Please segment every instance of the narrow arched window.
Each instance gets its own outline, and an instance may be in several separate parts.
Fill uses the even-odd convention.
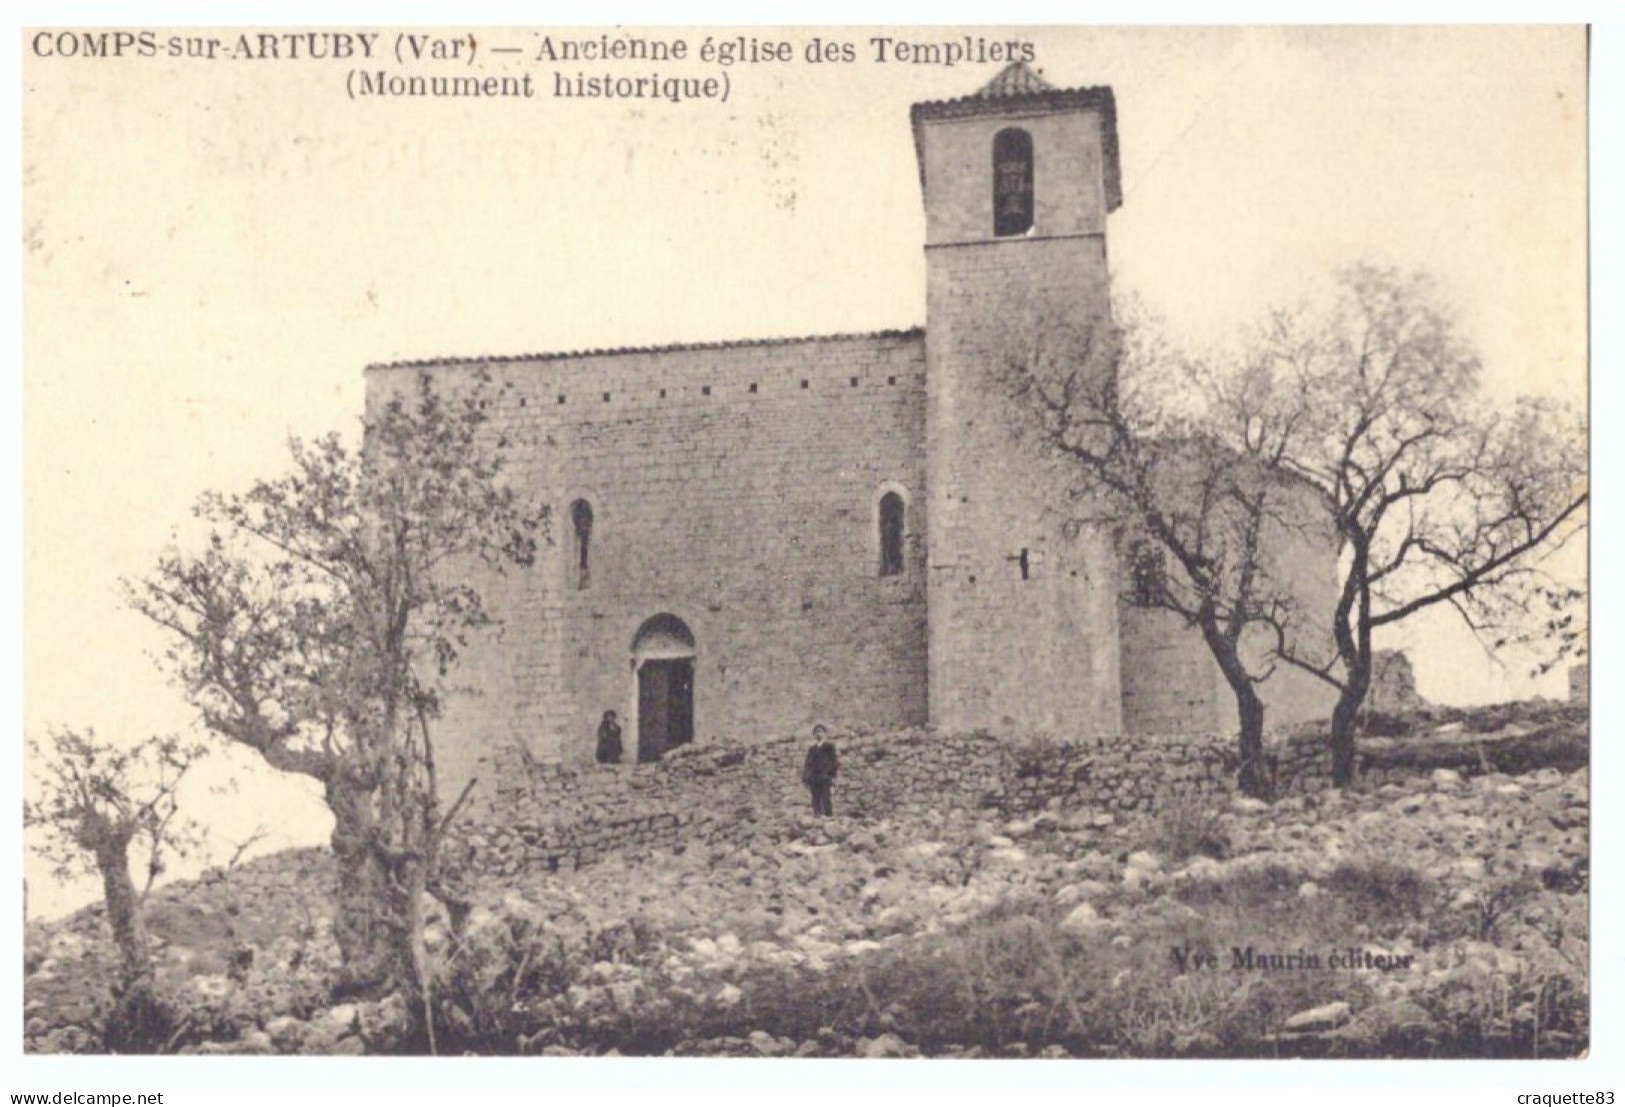
[[[879,575],[883,577],[902,574],[903,569],[903,554],[905,530],[905,504],[901,495],[893,490],[884,494],[879,503],[878,523],[879,533]]]
[[[994,232],[997,237],[1025,234],[1034,225],[1033,150],[1030,134],[1018,128],[1006,128],[995,135],[993,145],[993,190]]]
[[[582,498],[572,504],[570,513],[573,532],[572,555],[572,570],[576,589],[583,590],[590,586],[590,548],[593,514],[590,504]]]

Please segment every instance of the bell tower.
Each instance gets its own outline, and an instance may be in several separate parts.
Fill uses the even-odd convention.
[[[1050,335],[1079,333],[1110,318],[1105,220],[1121,202],[1114,98],[1110,88],[1055,89],[1023,63],[1013,63],[973,96],[914,105],[911,116],[926,213],[927,303],[927,422],[929,709],[932,724],[944,730],[1079,737],[1120,731],[1116,560],[1108,537],[1076,524],[1079,513],[1067,499],[1065,472],[1024,438],[1023,421],[1033,418],[1013,396],[1011,372]]]

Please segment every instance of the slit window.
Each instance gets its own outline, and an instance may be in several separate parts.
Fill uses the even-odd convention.
[[[1006,128],[995,135],[992,152],[994,231],[996,237],[1020,235],[1031,229],[1034,221],[1033,155],[1032,140],[1027,132],[1018,128]]]
[[[582,499],[574,502],[570,510],[573,538],[571,563],[575,589],[584,590],[590,586],[591,540],[593,513],[590,503]]]
[[[902,496],[893,490],[884,494],[880,500],[878,521],[880,554],[879,561],[879,575],[883,577],[899,575],[903,572],[904,559],[903,554],[905,530],[905,505]]]

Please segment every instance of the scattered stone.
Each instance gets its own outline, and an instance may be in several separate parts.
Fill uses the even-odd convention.
[[[1367,1037],[1376,1037],[1390,1033],[1412,1033],[1431,1026],[1434,1019],[1427,1009],[1412,1001],[1401,999],[1373,1006],[1361,1012],[1356,1021]]]
[[[1066,915],[1061,924],[1062,929],[1072,933],[1086,933],[1091,932],[1105,925],[1096,908],[1090,903],[1085,902],[1078,904]]]
[[[225,974],[208,974],[192,978],[192,987],[200,996],[206,999],[216,999],[225,997],[233,988],[233,982]]]
[[[1282,1025],[1282,1031],[1289,1033],[1312,1033],[1334,1029],[1348,1021],[1351,1010],[1349,1003],[1345,1001],[1336,1001],[1321,1006],[1301,1011],[1289,1017]]]
[[[264,1028],[276,1049],[283,1052],[291,1052],[299,1048],[306,1036],[308,1024],[299,1019],[284,1015],[269,1020]]]
[[[367,1052],[365,1044],[361,1038],[351,1035],[337,1040],[326,1052],[332,1055],[345,1056],[358,1056],[363,1055]]]
[[[877,1037],[860,1039],[859,1055],[868,1059],[887,1058],[899,1058],[917,1056],[917,1052],[912,1050],[897,1034],[887,1032]]]
[[[1156,884],[1160,883],[1160,875],[1156,869],[1131,864],[1122,872],[1122,884],[1125,890],[1136,893],[1150,891]]]
[[[1178,879],[1194,881],[1212,881],[1220,879],[1226,871],[1225,863],[1206,856],[1199,856],[1192,859],[1173,875]]]
[[[901,789],[895,803],[832,822],[766,812],[685,812],[692,848],[680,853],[660,845],[640,789],[622,807],[592,799],[599,823],[631,818],[639,846],[618,856],[609,838],[560,843],[552,822],[480,832],[516,874],[506,887],[485,867],[465,930],[493,968],[515,948],[563,948],[570,974],[561,991],[527,1002],[526,1025],[582,1026],[628,1014],[657,1020],[659,1003],[691,1004],[732,1025],[758,970],[813,974],[845,971],[849,956],[900,956],[1010,914],[1078,936],[1125,990],[1143,987],[1144,974],[1111,971],[1138,958],[1148,939],[1210,943],[1234,900],[1225,882],[1260,877],[1271,901],[1322,900],[1335,912],[1343,900],[1328,893],[1332,871],[1385,859],[1425,875],[1430,891],[1425,920],[1379,911],[1338,939],[1371,953],[1419,950],[1416,971],[1348,973],[1348,1000],[1297,1013],[1282,1025],[1285,1033],[1382,1034],[1385,1027],[1423,1026],[1444,990],[1494,987],[1484,976],[1526,979],[1584,958],[1588,774],[1576,772],[1482,774],[1467,760],[1445,771],[1372,769],[1348,795],[1294,796],[1272,805],[1212,803],[1230,861],[1199,856],[1176,862],[1145,847],[1162,840],[1149,818],[1160,798],[1130,774],[1074,777],[1047,771],[1018,798],[981,775],[939,787],[997,799],[983,811],[940,809]],[[313,914],[287,910],[289,888],[322,905],[332,878],[328,868],[239,890],[245,941],[260,951],[238,985],[221,972],[237,939],[198,944],[191,933],[226,921],[224,907],[175,915],[185,927],[154,932],[158,972],[176,994],[221,1002],[220,1040],[200,1052],[389,1052],[406,1020],[378,1016],[395,998],[323,1009],[311,982],[329,982],[337,953],[322,923],[310,939]],[[69,931],[40,927],[25,947],[25,1049],[100,1048],[84,1028],[97,1026],[98,988],[64,986],[106,966],[104,920],[88,913]],[[891,1025],[877,1013],[869,1039],[788,1041],[764,1021],[747,1037],[695,1040],[677,1052],[845,1056],[868,1049],[903,1057],[919,1052],[889,1027],[911,1027],[900,1011]],[[1533,875],[1531,899],[1503,912],[1488,943],[1448,940],[1432,927],[1437,919],[1476,934],[1490,876]],[[921,741],[887,763],[948,756],[954,745]],[[283,931],[263,927],[258,900],[284,895],[275,917]],[[526,1052],[563,1051],[552,1034],[529,1037]],[[1547,935],[1562,932],[1567,963],[1548,958]],[[1156,770],[1185,771],[1183,746]],[[578,873],[575,859],[589,846],[603,856]],[[986,739],[980,765],[996,764],[999,744]],[[667,767],[640,767],[638,780],[660,781]],[[1075,791],[1057,804],[1051,777]],[[550,872],[534,859],[556,856],[565,862]],[[157,889],[154,904],[182,890]]]
[[[1127,858],[1128,866],[1141,869],[1150,872],[1159,872],[1163,865],[1163,860],[1159,854],[1149,851],[1136,851],[1129,854]]]
[[[240,1034],[238,1041],[241,1052],[247,1054],[269,1054],[274,1052],[273,1038],[266,1031],[258,1029],[249,1029]]]
[[[1090,878],[1065,885],[1058,889],[1054,896],[1055,901],[1060,907],[1081,902],[1096,902],[1109,896],[1110,888],[1104,883]]]

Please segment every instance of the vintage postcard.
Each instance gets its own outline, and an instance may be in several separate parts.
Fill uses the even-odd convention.
[[[29,26],[22,33],[25,863],[22,1053],[771,1058],[817,1073],[817,1059],[1576,1059],[1591,1052],[1587,31],[1582,27],[176,26]]]

